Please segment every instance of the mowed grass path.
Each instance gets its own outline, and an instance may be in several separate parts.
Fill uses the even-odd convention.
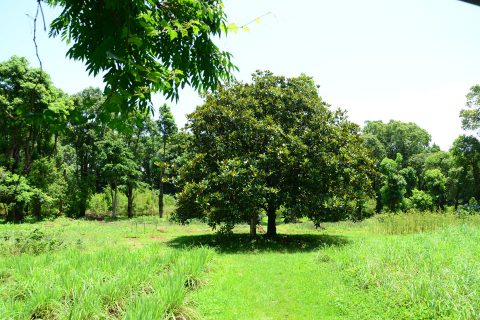
[[[313,229],[309,223],[278,227],[279,235],[277,239],[270,240],[260,236],[254,242],[249,239],[246,228],[236,228],[238,233],[229,238],[218,238],[206,235],[192,235],[178,238],[173,241],[174,246],[191,245],[213,247],[218,252],[207,275],[207,285],[191,294],[202,317],[208,319],[340,319],[344,313],[335,302],[339,290],[348,290],[341,278],[333,274],[331,267],[318,260],[318,251],[324,248],[340,248],[349,244],[349,240],[341,235],[333,235]]]
[[[339,314],[334,302],[335,289],[342,285],[336,277],[332,277],[330,270],[322,265],[315,263],[315,253],[266,253],[264,254],[225,254],[216,258],[216,263],[208,278],[209,285],[193,294],[193,298],[197,303],[200,312],[206,319],[338,319]]]

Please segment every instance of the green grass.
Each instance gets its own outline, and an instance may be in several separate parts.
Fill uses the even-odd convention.
[[[279,237],[273,240],[260,236],[252,241],[248,236],[248,226],[238,226],[232,236],[218,236],[206,226],[197,223],[187,226],[174,225],[150,216],[112,222],[59,219],[28,225],[0,225],[0,319],[7,319],[327,319],[480,319],[480,220],[476,217],[458,217],[446,214],[411,213],[399,215],[380,215],[360,223],[349,222],[327,223],[317,231],[310,222],[278,226]]]
[[[202,275],[213,254],[212,250],[205,248],[179,249],[170,249],[161,240],[167,224],[151,223],[138,226],[138,222],[127,222],[107,223],[72,221],[61,219],[54,222],[47,222],[34,225],[11,226],[5,225],[0,228],[0,309],[1,319],[162,319],[178,317],[195,318],[195,312],[186,304],[188,293],[202,283]]]

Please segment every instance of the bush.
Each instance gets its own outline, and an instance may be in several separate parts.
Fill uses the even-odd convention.
[[[108,215],[109,215],[109,205],[106,193],[96,193],[89,199],[87,207],[87,214],[86,212],[87,217],[98,219],[99,218],[103,218]]]
[[[468,204],[465,204],[458,207],[457,214],[460,215],[472,215],[480,213],[480,206],[474,197],[473,197],[469,200]]]
[[[430,195],[423,191],[421,190],[416,189],[412,190],[412,195],[409,199],[411,207],[412,208],[422,211],[426,211],[434,209],[433,208],[433,199]]]
[[[24,231],[9,232],[0,236],[0,255],[6,255],[31,254],[35,255],[56,250],[63,248],[65,244],[63,240],[52,234],[47,233],[37,228]]]

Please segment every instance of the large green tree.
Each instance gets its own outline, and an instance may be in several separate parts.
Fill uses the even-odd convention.
[[[369,173],[372,163],[360,137],[358,126],[348,121],[342,111],[330,111],[328,105],[318,96],[317,87],[312,79],[304,75],[294,78],[275,76],[268,71],[254,73],[252,84],[234,83],[207,96],[205,104],[189,115],[188,127],[192,134],[189,159],[182,168],[180,179],[184,188],[178,197],[177,219],[184,222],[192,218],[203,218],[213,227],[220,224],[228,228],[239,222],[249,222],[253,237],[259,213],[265,212],[268,218],[267,236],[275,236],[277,212],[281,207],[284,221],[291,221],[306,215],[318,226],[322,221],[343,219],[349,217],[361,217],[364,202],[370,191]]]
[[[49,76],[39,69],[30,68],[28,61],[24,58],[14,56],[7,61],[0,63],[0,129],[2,133],[0,137],[0,164],[4,166],[11,171],[26,174],[30,171],[32,163],[37,158],[53,155],[57,146],[59,134],[65,129],[69,112],[72,108],[72,103],[62,92],[54,87]]]

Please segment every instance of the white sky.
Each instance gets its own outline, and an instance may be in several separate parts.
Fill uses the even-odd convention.
[[[471,86],[480,82],[480,8],[455,0],[272,0],[225,0],[226,10],[230,21],[242,25],[268,12],[260,22],[249,24],[250,32],[239,32],[219,41],[219,46],[234,55],[234,62],[240,69],[236,76],[240,80],[249,81],[251,73],[258,69],[269,70],[279,75],[294,76],[305,73],[313,77],[320,86],[320,95],[333,106],[348,110],[350,119],[360,124],[367,120],[398,120],[415,122],[430,132],[433,141],[446,150],[461,132],[459,110],[465,105],[465,96]],[[0,61],[4,61],[14,54],[27,57],[33,66],[38,66],[32,40],[32,21],[25,14],[35,15],[36,0],[10,1],[3,0],[0,11]],[[54,84],[69,93],[75,93],[89,86],[102,86],[102,80],[88,77],[82,64],[65,59],[66,46],[58,39],[49,39],[42,30],[38,38],[39,48],[44,68],[52,77]],[[202,101],[194,92],[186,89],[172,109],[179,125],[185,124],[185,114],[193,111]],[[48,23],[59,11],[45,8]],[[163,101],[161,97],[155,97],[156,105]]]

